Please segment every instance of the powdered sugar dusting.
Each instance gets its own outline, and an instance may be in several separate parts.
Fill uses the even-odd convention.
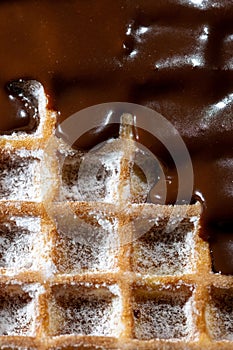
[[[109,140],[104,146],[80,156],[80,152],[75,155],[66,157],[65,161],[61,165],[62,187],[60,193],[60,200],[94,201],[105,202],[112,203],[118,196],[118,188],[120,172],[120,164],[123,153],[119,150],[116,150],[120,143],[116,140]]]
[[[166,224],[161,221],[160,225],[157,217],[154,222],[149,219],[140,219],[138,223],[134,222],[136,231],[142,226],[144,228],[148,226],[149,230],[138,239],[134,244],[134,252],[133,263],[135,271],[143,273],[161,275],[179,275],[191,273],[194,271],[195,266],[193,266],[195,247],[194,237],[195,233],[195,228],[193,224],[190,220],[183,220],[173,231],[167,232],[165,231]]]
[[[103,214],[99,214],[89,213],[88,221],[76,215],[73,220],[68,220],[66,225],[65,219],[62,219],[62,225],[58,225],[57,255],[57,259],[56,266],[60,272],[73,273],[81,273],[87,270],[91,272],[116,270],[117,266],[116,264],[118,251],[118,246],[117,229],[118,225],[116,219],[110,220],[106,218]],[[94,218],[97,222],[91,222]]]
[[[16,217],[12,216],[10,220],[1,223],[0,228],[0,268],[5,269],[8,275],[14,275],[23,271],[39,271],[46,276],[48,268],[50,271],[51,263],[46,258],[47,251],[50,247],[45,245],[45,241],[41,231],[41,219],[38,217]]]
[[[35,336],[37,324],[36,320],[37,318],[38,298],[39,290],[37,285],[33,286],[27,286],[31,292],[25,291],[18,286],[9,287],[7,286],[1,290],[0,307],[0,335],[12,335],[31,336]]]
[[[187,308],[186,303],[189,302],[190,291],[169,290],[170,286],[167,290],[161,290],[158,294],[157,290],[154,295],[153,291],[146,296],[136,296],[133,306],[134,320],[135,323],[134,328],[134,332],[135,338],[146,340],[157,338],[158,339],[188,339],[192,334],[193,329],[191,320],[192,314],[187,315]]]
[[[9,150],[1,154],[0,161],[0,200],[13,200],[36,201],[40,200],[40,169],[41,151],[33,152],[27,151],[23,149],[12,154]]]
[[[66,286],[66,288],[54,289],[54,299],[50,306],[50,314],[56,318],[59,317],[60,321],[58,325],[59,329],[53,329],[53,334],[75,334],[82,335],[105,336],[119,336],[121,329],[121,324],[120,320],[121,316],[121,300],[119,296],[119,291],[117,285],[114,291],[118,293],[113,295],[107,287],[92,285],[92,288],[85,286]],[[51,324],[54,321],[51,318]]]

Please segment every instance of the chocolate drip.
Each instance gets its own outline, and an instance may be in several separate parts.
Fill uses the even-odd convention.
[[[31,80],[25,81],[21,79],[20,80],[11,82],[6,86],[6,90],[9,96],[9,99],[12,104],[12,109],[8,110],[9,116],[8,118],[1,118],[0,128],[0,134],[10,134],[13,132],[21,131],[25,131],[29,133],[35,131],[39,123],[38,106],[38,100],[37,91],[41,88],[41,84],[35,81]]]

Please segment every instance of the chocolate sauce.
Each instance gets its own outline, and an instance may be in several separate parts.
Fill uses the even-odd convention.
[[[15,109],[14,112],[9,114],[9,118],[2,118],[1,123],[1,128],[0,133],[6,134],[10,134],[13,132],[21,131],[25,131],[29,133],[35,131],[39,123],[38,100],[38,92],[41,88],[41,84],[39,82],[31,80],[26,80],[18,79],[20,80],[10,82],[6,87],[7,92],[13,108]]]
[[[210,240],[210,244],[212,259],[213,272],[220,272],[224,274],[233,275],[233,235],[232,224],[228,225],[228,223],[223,223],[210,228],[212,233]]]
[[[15,130],[34,131],[38,122],[37,110],[27,109],[35,100],[28,98],[28,92],[17,94],[14,88],[6,89],[10,82],[31,79],[36,80],[42,84],[49,98],[50,107],[58,111],[58,123],[72,114],[82,109],[99,103],[115,101],[138,103],[156,110],[173,123],[185,141],[192,158],[194,170],[194,198],[203,202],[202,237],[211,241],[214,270],[232,274],[233,263],[231,258],[223,267],[220,259],[216,258],[216,251],[221,257],[231,253],[232,231],[226,234],[218,228],[219,235],[213,240],[216,234],[214,228],[219,227],[219,222],[227,222],[233,229],[233,113],[233,4],[231,0],[196,1],[162,0],[118,0],[114,1],[102,0],[44,1],[28,0],[12,1],[0,1],[0,40],[1,44],[0,59],[0,129],[2,133],[10,133]],[[168,202],[173,204],[176,191],[177,181],[173,166],[168,162],[168,176],[172,184],[168,189]],[[166,156],[163,160],[166,164]]]

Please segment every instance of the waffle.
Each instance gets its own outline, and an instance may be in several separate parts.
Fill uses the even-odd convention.
[[[55,128],[55,113],[46,109],[46,97],[41,86],[38,90],[40,123],[33,134],[19,133],[1,137],[0,196],[1,215],[0,262],[1,305],[0,310],[0,349],[194,349],[230,349],[233,345],[233,318],[232,307],[233,277],[212,273],[208,243],[199,238],[201,208],[200,204],[170,206],[145,203],[146,186],[142,175],[133,168],[134,141],[130,139],[130,128],[129,115],[124,117],[119,139],[109,142],[109,153],[105,158],[105,165],[116,154],[117,171],[103,178],[104,188],[96,192],[92,191],[85,194],[85,199],[74,191],[77,171],[83,155],[70,149],[54,136]],[[113,177],[113,182],[106,185],[108,177]]]

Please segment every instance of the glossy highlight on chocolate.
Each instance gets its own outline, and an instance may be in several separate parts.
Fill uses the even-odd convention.
[[[202,237],[209,240],[213,254],[214,271],[232,275],[232,259],[221,265],[230,244],[232,231],[226,235],[224,229],[218,229],[218,240],[212,238],[216,235],[214,227],[233,227],[233,116],[233,6],[232,1],[222,0],[196,2],[190,0],[156,1],[148,0],[122,1],[93,0],[53,1],[20,0],[20,1],[0,1],[0,38],[1,42],[0,63],[0,130],[2,135],[20,131],[33,132],[38,124],[38,115],[36,98],[31,95],[25,87],[32,80],[42,84],[47,94],[50,108],[58,111],[58,123],[77,111],[96,104],[117,101],[137,103],[153,109],[160,113],[175,126],[184,140],[191,155],[194,171],[193,201],[198,200],[203,202]],[[169,181],[167,203],[173,203],[177,189],[177,177],[176,170],[165,150],[156,146],[152,138],[149,146],[165,165]],[[143,143],[148,142],[148,136],[141,132],[139,140]],[[91,132],[89,145],[95,144],[96,132]],[[223,250],[218,243],[221,239],[221,232],[226,242]],[[216,250],[223,258],[216,259]],[[101,130],[104,135],[110,130]]]

